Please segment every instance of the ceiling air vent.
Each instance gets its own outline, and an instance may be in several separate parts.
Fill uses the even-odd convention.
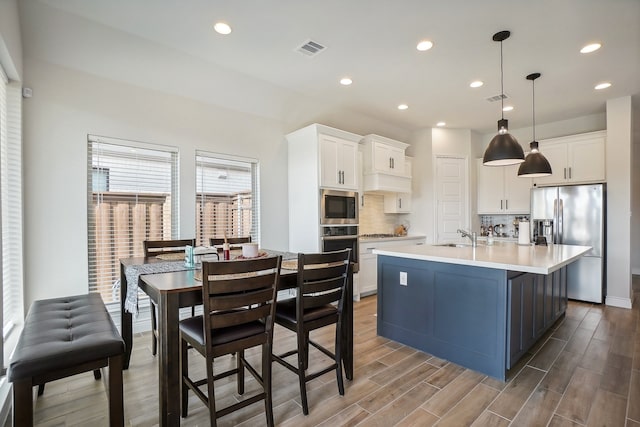
[[[304,44],[295,49],[296,51],[303,54],[307,56],[313,57],[320,53],[326,49],[326,47],[318,43],[311,40],[307,40]]]
[[[505,94],[502,94],[501,96],[500,94],[487,98],[486,100],[489,102],[494,102],[499,101],[503,99],[507,99],[509,97]]]

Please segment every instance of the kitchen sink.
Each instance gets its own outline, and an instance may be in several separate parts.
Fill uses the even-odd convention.
[[[441,244],[436,244],[432,246],[449,247],[456,247],[461,248],[472,247],[472,244],[470,243],[445,243]],[[478,246],[481,246],[481,244],[478,244]]]

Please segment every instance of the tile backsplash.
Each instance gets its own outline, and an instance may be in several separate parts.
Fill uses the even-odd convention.
[[[393,233],[396,226],[402,224],[407,224],[406,218],[408,214],[384,214],[384,196],[376,194],[364,194],[360,201],[359,222],[360,227],[359,234],[388,233]]]

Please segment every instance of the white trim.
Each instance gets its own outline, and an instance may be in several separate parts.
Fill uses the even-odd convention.
[[[12,412],[11,410],[12,404],[12,385],[7,381],[7,377],[5,374],[0,380],[0,425],[4,426],[7,425],[12,425],[12,422],[9,422],[9,418]]]
[[[89,134],[87,136],[88,142],[94,142],[115,145],[130,148],[132,147],[156,151],[162,151],[170,153],[179,153],[178,147],[170,145],[155,143],[151,143],[127,139],[101,136]]]
[[[605,300],[605,304],[608,306],[630,309],[632,308],[632,301],[630,298],[626,298],[611,296],[607,296]]]

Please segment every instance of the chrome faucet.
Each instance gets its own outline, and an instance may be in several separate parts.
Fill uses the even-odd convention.
[[[462,237],[469,237],[472,243],[472,247],[477,247],[477,233],[475,232],[467,232],[466,230],[458,229],[457,231],[459,234],[460,232]]]

